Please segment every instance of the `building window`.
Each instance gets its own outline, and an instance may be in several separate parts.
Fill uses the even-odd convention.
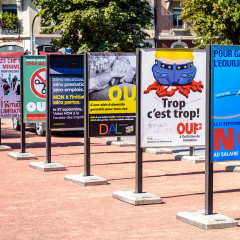
[[[5,12],[11,13],[17,15],[17,5],[15,4],[2,4],[2,10],[3,14]]]
[[[24,52],[24,49],[22,47],[14,45],[6,45],[1,47],[0,48],[0,52]]]
[[[179,18],[180,14],[181,16],[181,9],[173,9],[173,28],[184,28],[184,21],[180,19]]]

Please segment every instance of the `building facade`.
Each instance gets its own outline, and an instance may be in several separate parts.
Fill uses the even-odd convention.
[[[149,34],[150,37],[146,38],[145,42],[150,42],[148,43],[152,44],[152,48],[153,48],[157,47],[156,43],[157,43],[156,27],[155,29],[156,23],[155,25],[156,21],[155,22],[156,18],[156,6],[157,0],[145,0],[150,4],[152,11],[153,16],[154,14],[154,19],[152,21],[152,28],[150,29],[144,29],[145,32]]]
[[[193,32],[192,33],[187,24],[179,18],[181,14],[182,9],[180,5],[181,1],[182,2],[186,0],[157,0],[156,13],[157,11],[156,18],[156,24],[157,46],[159,48],[193,48],[195,45],[191,41],[197,38]]]
[[[26,52],[26,54],[32,54],[31,50],[31,41],[33,42],[35,51],[33,54],[37,54],[41,51],[50,46],[51,46],[50,42],[53,37],[60,37],[60,34],[40,34],[40,30],[45,26],[41,24],[40,17],[36,17],[33,27],[33,37],[34,35],[33,41],[31,39],[31,32],[33,20],[38,12],[36,8],[32,6],[32,3],[28,0],[0,0],[0,12],[3,12],[7,11],[11,13],[17,14],[19,21],[19,23],[14,30],[0,25],[0,52]]]

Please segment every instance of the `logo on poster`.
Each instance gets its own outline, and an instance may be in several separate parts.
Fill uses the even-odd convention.
[[[202,130],[202,123],[184,123],[186,124],[182,123],[179,123],[177,126],[177,130],[178,134],[182,135],[182,134],[186,133],[187,134],[197,134],[198,129],[199,130]]]
[[[46,83],[45,76],[46,70],[45,68],[41,68],[34,72],[30,80],[30,84],[32,92],[38,97],[42,99],[46,99]]]

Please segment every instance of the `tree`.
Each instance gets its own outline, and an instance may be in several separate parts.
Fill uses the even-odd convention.
[[[181,3],[182,8],[183,6],[181,17],[185,22],[192,23],[192,29],[200,39],[197,40],[193,43],[198,44],[197,48],[205,48],[206,44],[233,44],[235,45],[240,43],[240,0],[188,0]]]
[[[16,14],[8,13],[6,10],[4,13],[0,13],[0,26],[5,27],[11,28],[12,29],[16,28],[17,24],[19,24],[18,16]]]
[[[61,31],[62,37],[53,39],[52,42],[56,49],[70,46],[72,50],[72,53],[81,53],[89,51],[96,52],[110,51],[110,52],[119,50],[126,52],[133,51],[137,48],[142,47],[151,47],[151,44],[147,43],[142,40],[150,36],[142,30],[152,28],[151,20],[154,18],[149,3],[144,0],[118,0],[114,1],[110,0],[31,0],[36,8],[40,10],[37,15],[42,17],[42,23],[49,24],[51,21],[53,24],[43,29],[40,33],[51,33]]]

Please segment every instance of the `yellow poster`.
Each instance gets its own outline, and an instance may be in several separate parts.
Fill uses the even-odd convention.
[[[136,57],[134,53],[89,53],[88,57],[89,93],[89,108],[90,130],[89,128],[90,137],[106,135],[114,136],[127,135],[135,135],[135,125],[136,103]]]

